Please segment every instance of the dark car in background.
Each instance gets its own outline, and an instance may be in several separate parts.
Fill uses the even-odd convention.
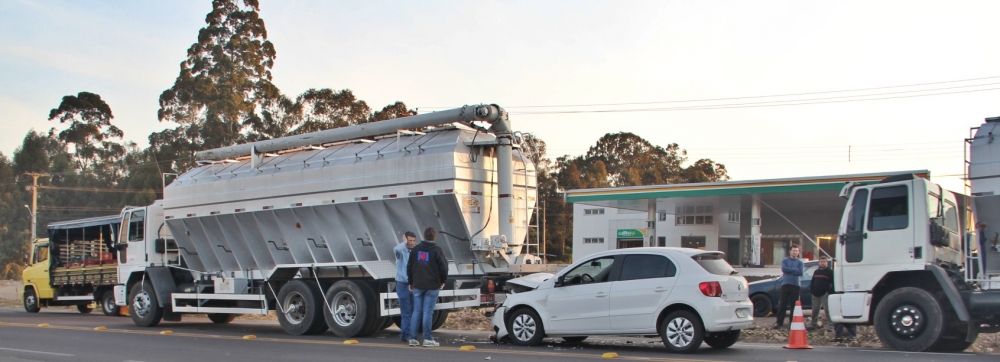
[[[777,312],[777,307],[779,302],[780,288],[780,277],[756,281],[748,284],[748,289],[754,309],[754,317],[764,317]],[[800,282],[800,298],[803,309],[810,309],[812,296],[809,289],[811,284],[812,275],[818,267],[818,261],[809,261],[804,263],[804,272]]]

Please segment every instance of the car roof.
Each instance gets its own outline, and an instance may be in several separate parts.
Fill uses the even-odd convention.
[[[589,258],[612,255],[627,254],[646,254],[650,253],[661,254],[672,254],[670,255],[681,254],[678,256],[691,256],[709,253],[716,254],[725,254],[720,251],[711,251],[698,249],[678,247],[639,247],[637,248],[631,248],[610,250],[593,254],[586,256]]]

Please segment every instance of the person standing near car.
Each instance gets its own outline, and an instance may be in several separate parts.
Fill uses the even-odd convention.
[[[410,231],[404,232],[404,242],[397,245],[393,250],[396,261],[396,292],[398,297],[400,312],[400,337],[401,341],[406,342],[416,337],[410,334],[410,325],[413,309],[413,296],[409,283],[407,267],[411,251],[417,244],[416,235]]]
[[[800,279],[804,271],[804,263],[798,258],[800,251],[799,246],[793,244],[790,249],[789,256],[782,260],[781,265],[782,275],[778,309],[776,322],[772,328],[779,329],[783,327],[784,318],[788,308],[799,299],[800,289]]]
[[[813,274],[810,286],[810,292],[812,296],[812,317],[810,329],[813,330],[819,327],[818,322],[821,310],[825,310],[826,326],[832,333],[832,326],[828,308],[828,297],[833,287],[833,273],[832,269],[828,267],[828,256],[819,256],[818,268]]]
[[[414,300],[413,313],[411,318],[409,347],[421,345],[416,338],[418,327],[423,326],[423,347],[436,347],[440,344],[434,340],[432,334],[433,316],[439,292],[445,285],[448,275],[448,266],[442,250],[435,242],[437,235],[437,230],[430,226],[424,232],[424,240],[411,250],[407,267],[407,274]]]

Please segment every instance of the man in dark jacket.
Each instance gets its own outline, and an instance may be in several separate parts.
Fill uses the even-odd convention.
[[[407,272],[410,288],[413,292],[413,311],[410,326],[411,331],[409,345],[414,346],[420,345],[416,338],[419,327],[423,324],[424,347],[435,347],[440,345],[432,338],[433,313],[435,308],[439,292],[445,285],[448,275],[448,264],[441,248],[435,244],[437,232],[432,226],[424,231],[424,240],[411,250],[407,267]]]
[[[814,272],[810,286],[810,292],[812,296],[812,319],[810,327],[811,330],[818,328],[819,315],[821,310],[825,310],[826,323],[827,329],[833,330],[829,314],[828,297],[833,288],[833,271],[828,265],[828,260],[827,256],[819,256],[819,268]]]
[[[800,287],[800,279],[804,271],[804,264],[799,258],[800,249],[798,245],[792,245],[789,251],[789,257],[784,258],[781,263],[782,276],[780,277],[781,285],[777,315],[777,320],[773,327],[775,329],[782,329],[784,320],[788,309],[794,306],[795,301],[799,301]]]

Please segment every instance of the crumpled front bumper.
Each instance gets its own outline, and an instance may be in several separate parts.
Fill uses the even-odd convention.
[[[496,341],[500,341],[508,336],[508,332],[506,328],[506,324],[504,320],[505,315],[507,311],[507,307],[501,305],[494,311],[491,319],[492,327],[496,334]]]

